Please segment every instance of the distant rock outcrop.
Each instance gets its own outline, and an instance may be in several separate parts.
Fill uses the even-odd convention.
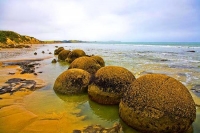
[[[44,42],[37,39],[33,37],[21,35],[15,32],[11,31],[0,31],[0,48],[23,48],[23,47],[27,48],[31,46],[25,45],[26,44],[40,44],[44,43]]]

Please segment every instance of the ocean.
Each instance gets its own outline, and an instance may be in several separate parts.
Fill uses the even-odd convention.
[[[53,90],[53,85],[55,80],[63,71],[67,70],[69,64],[65,62],[59,62],[55,64],[50,63],[53,59],[58,57],[48,52],[53,52],[56,48],[55,46],[63,47],[70,50],[77,49],[81,49],[85,51],[87,55],[99,55],[104,59],[106,66],[120,66],[125,68],[132,72],[135,76],[137,78],[145,74],[152,73],[159,73],[168,75],[178,80],[186,86],[191,93],[196,103],[200,104],[200,42],[130,42],[126,43],[120,42],[96,42],[94,43],[71,43],[51,44],[47,44],[39,46],[34,50],[30,51],[22,51],[23,54],[16,55],[9,58],[10,59],[19,59],[42,58],[47,57],[49,58],[39,62],[42,65],[36,70],[43,72],[37,76],[46,81],[47,85],[44,87],[35,91],[23,98],[23,103],[25,108],[41,117],[48,115],[52,117],[55,115],[63,122],[69,118],[68,125],[70,131],[76,128],[82,128],[88,125],[94,125],[99,124],[106,127],[110,127],[115,123],[121,123],[123,128],[123,133],[138,133],[136,131],[125,124],[118,116],[118,106],[106,106],[97,104],[88,99],[87,95],[75,96],[67,96],[56,94]],[[193,124],[194,133],[200,133],[200,108],[197,107],[196,121]],[[66,130],[62,127],[66,124],[60,124],[62,131]],[[39,53],[36,55],[32,54],[35,52]],[[1,53],[0,60],[3,56]],[[46,51],[43,55],[42,51]]]

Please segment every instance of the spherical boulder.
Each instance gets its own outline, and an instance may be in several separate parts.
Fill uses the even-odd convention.
[[[71,51],[69,50],[62,50],[58,55],[58,59],[61,60],[65,61],[65,60]]]
[[[74,94],[79,94],[85,92],[87,92],[88,86],[90,82],[91,76],[88,72],[81,69],[70,69],[65,71],[58,76],[54,84],[54,86],[53,88],[55,91],[56,92],[64,94],[69,94],[67,95]]]
[[[70,65],[68,69],[77,68],[82,69],[90,73],[91,74],[95,74],[97,70],[101,68],[101,67],[98,62],[94,59],[90,57],[80,57],[76,59],[70,64]]]
[[[79,49],[76,49],[72,51],[68,54],[67,60],[66,58],[66,62],[71,63],[76,59],[83,56],[86,56],[86,54],[83,50]]]
[[[54,50],[54,55],[58,55],[63,49],[64,51],[64,47],[60,47]]]
[[[105,66],[107,67],[103,67],[96,72],[94,77],[93,82],[90,86],[89,84],[88,90],[89,98],[94,101],[101,104],[119,104],[120,100],[122,97],[124,93],[130,84],[135,80],[135,76],[128,70],[122,67],[114,66]]]
[[[105,65],[105,63],[102,57],[95,55],[97,56],[91,56],[91,58],[94,58],[100,65],[100,66],[104,67]]]
[[[119,114],[123,121],[137,130],[142,132],[155,133],[162,133],[164,132],[169,133],[173,132],[174,133],[183,133],[187,131],[190,127],[196,116],[196,111],[195,104],[190,94],[190,93],[184,85],[175,79],[171,77],[165,75],[159,74],[149,74],[142,76],[135,80],[130,86],[130,87],[121,100],[119,107]]]

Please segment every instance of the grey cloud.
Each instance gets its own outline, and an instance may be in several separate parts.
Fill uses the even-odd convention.
[[[33,0],[29,1],[25,0],[9,0],[0,2],[0,10],[4,13],[0,15],[0,29],[13,30],[22,34],[27,34],[43,40],[54,39],[70,39],[93,40],[111,40],[134,41],[187,41],[198,40],[200,33],[197,32],[200,31],[200,6],[197,6],[197,0],[128,0],[75,0]]]

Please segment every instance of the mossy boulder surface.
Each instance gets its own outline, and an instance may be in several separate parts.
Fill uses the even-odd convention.
[[[90,57],[80,57],[76,59],[70,64],[70,65],[68,69],[77,68],[82,69],[90,73],[91,74],[95,74],[97,70],[98,70],[102,67],[98,64],[96,60]]]
[[[54,50],[54,55],[58,55],[63,49],[64,51],[64,47],[60,47]]]
[[[65,61],[65,60],[71,51],[69,50],[62,50],[58,55],[58,59],[61,60]]]
[[[87,92],[88,87],[91,77],[91,76],[88,72],[81,69],[70,69],[65,71],[58,76],[54,84],[54,86],[53,88],[56,92],[64,94],[79,94],[85,92]]]
[[[88,92],[90,99],[97,102],[101,104],[119,104],[120,100],[124,93],[127,89],[130,84],[135,80],[135,76],[128,70],[122,67],[114,66],[105,66],[107,67],[103,67],[96,72],[93,83],[88,87]]]
[[[74,49],[76,50],[73,50],[69,53],[67,59],[65,60],[69,63],[71,63],[76,59],[83,56],[86,56],[86,54],[83,50],[79,49]]]
[[[186,132],[189,128],[195,119],[196,115],[196,111],[195,104],[189,92],[185,86],[181,83],[175,79],[165,75],[159,74],[147,74],[135,80],[131,85],[129,89],[125,94],[122,99],[119,106],[119,113],[121,118],[129,125],[138,130],[142,132],[155,133],[153,132],[160,133],[166,132],[182,133]]]
[[[105,62],[102,57],[95,55],[97,56],[91,56],[91,58],[94,58],[100,65],[100,66],[104,67],[105,66]]]

